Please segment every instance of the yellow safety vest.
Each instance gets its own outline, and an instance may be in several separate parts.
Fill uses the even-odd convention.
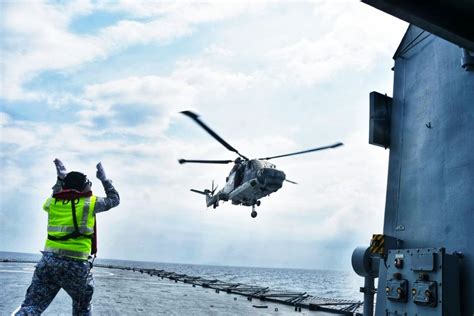
[[[52,197],[48,198],[44,204],[43,209],[48,212],[48,238],[45,245],[45,251],[51,252],[78,259],[87,260],[91,252],[92,243],[91,239],[94,232],[95,216],[94,208],[96,200],[94,195],[89,197],[81,197],[74,200],[63,200]],[[77,226],[74,225],[74,210]]]

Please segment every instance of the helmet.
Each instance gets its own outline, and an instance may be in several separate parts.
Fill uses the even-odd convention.
[[[63,188],[66,189],[72,189],[81,192],[85,191],[89,191],[92,184],[89,180],[85,174],[79,172],[73,171],[67,174],[63,181]]]

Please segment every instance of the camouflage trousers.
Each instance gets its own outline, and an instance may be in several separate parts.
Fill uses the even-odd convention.
[[[65,290],[72,300],[73,315],[91,315],[91,301],[94,289],[94,281],[90,265],[88,261],[82,261],[56,255],[45,251],[42,258],[36,266],[31,285],[28,287],[25,299],[18,310],[14,315],[40,315],[50,304],[61,288]]]

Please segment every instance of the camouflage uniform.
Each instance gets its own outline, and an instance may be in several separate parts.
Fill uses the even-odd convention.
[[[21,309],[14,315],[39,315],[47,308],[61,288],[65,290],[73,300],[73,315],[91,315],[91,301],[94,289],[94,279],[91,270],[91,264],[87,261],[70,258],[47,252],[44,252],[42,258],[37,265],[33,277],[32,282],[27,291],[25,299],[21,306]]]
[[[73,300],[73,315],[91,315],[92,306],[91,302],[94,290],[94,279],[91,271],[92,263],[86,260],[76,259],[45,251],[42,258],[36,266],[31,285],[28,287],[25,299],[18,310],[14,312],[14,315],[40,315],[50,304],[62,287]],[[94,213],[98,213],[106,211],[118,205],[120,201],[119,195],[109,179],[101,181],[107,197],[97,197]],[[59,180],[53,188],[53,193],[58,192],[61,188]]]

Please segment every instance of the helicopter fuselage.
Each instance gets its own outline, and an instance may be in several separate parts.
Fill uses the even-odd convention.
[[[251,160],[237,162],[234,166],[226,179],[226,183],[223,189],[218,192],[214,195],[207,199],[207,206],[217,206],[219,200],[227,201],[230,200],[235,205],[254,206],[262,198],[280,189],[286,177],[284,172],[276,169],[274,165],[264,160],[253,159]]]

